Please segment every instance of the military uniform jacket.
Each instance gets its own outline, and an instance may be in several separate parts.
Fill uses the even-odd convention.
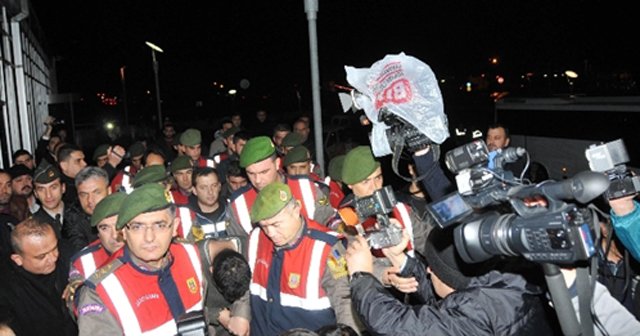
[[[152,271],[143,268],[135,261],[127,247],[123,248],[122,255],[98,270],[87,280],[82,288],[78,305],[78,323],[80,335],[175,335],[177,331],[176,320],[185,313],[202,309],[206,282],[203,277],[199,253],[196,247],[190,244],[172,243],[169,248],[167,264],[159,270]]]
[[[110,259],[111,255],[101,244],[99,239],[90,244],[74,255],[71,259],[71,267],[69,273],[69,278],[70,282],[74,280],[85,280],[94,273],[97,269],[101,267]]]
[[[276,335],[293,328],[304,328],[315,330],[323,326],[336,324],[336,320],[357,329],[352,313],[345,261],[343,257],[344,247],[336,234],[316,222],[309,220],[303,224],[301,236],[296,243],[288,247],[276,248],[259,227],[251,233],[248,250],[248,262],[252,269],[251,294],[251,335]]]
[[[212,159],[205,158],[204,156],[200,156],[197,161],[195,165],[195,167],[200,168],[209,167],[214,168],[216,165],[214,160]]]
[[[117,192],[123,189],[126,193],[130,193],[133,190],[132,183],[137,171],[135,167],[131,165],[127,165],[121,170],[120,170],[112,180],[110,186],[112,193]]]
[[[317,222],[323,224],[328,222],[335,215],[335,209],[330,206],[328,199],[327,192],[323,189],[324,185],[319,184],[306,177],[300,176],[287,176],[283,182],[290,187],[293,197],[301,202],[302,215],[306,218],[312,219]],[[258,191],[249,184],[239,189],[232,195],[231,200],[232,213],[235,221],[240,224],[247,234],[253,229],[252,223],[250,217],[250,210],[257,196]]]

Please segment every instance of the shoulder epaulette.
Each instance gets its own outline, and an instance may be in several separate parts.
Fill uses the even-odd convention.
[[[116,258],[102,267],[98,269],[85,281],[85,285],[93,289],[95,289],[98,284],[102,281],[108,276],[114,272],[124,264],[120,259],[121,258]]]

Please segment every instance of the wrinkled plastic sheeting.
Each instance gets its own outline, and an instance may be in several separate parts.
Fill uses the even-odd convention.
[[[356,95],[355,103],[364,110],[368,118],[373,124],[371,139],[372,148],[374,155],[379,157],[392,153],[385,130],[389,128],[384,122],[379,121],[380,110],[384,108],[412,124],[433,142],[439,144],[443,142],[449,137],[448,122],[444,110],[442,97],[436,77],[429,66],[416,58],[401,53],[396,55],[387,55],[381,60],[376,62],[369,68],[356,68],[349,66],[345,66],[348,83],[363,95]]]

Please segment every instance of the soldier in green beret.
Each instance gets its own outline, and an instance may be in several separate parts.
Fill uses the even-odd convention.
[[[355,204],[358,199],[369,197],[379,190],[383,188],[383,178],[381,164],[375,159],[370,146],[358,146],[347,153],[342,164],[341,179],[353,193],[344,198],[339,207],[340,211],[347,208],[355,209]],[[403,228],[409,228],[410,243],[407,252],[412,255],[415,249],[422,254],[428,234],[433,225],[429,217],[423,219],[419,218],[411,208],[404,203],[398,202],[389,215],[391,222]],[[395,269],[388,267],[392,264],[382,255],[381,251],[374,250],[374,255],[378,256],[376,263],[376,275],[384,284],[389,285],[393,284],[398,285],[413,282],[413,278],[401,278],[396,275]],[[372,229],[376,222],[375,218],[359,218],[359,222],[365,230]],[[340,219],[332,223],[331,227],[338,229],[342,223]]]
[[[192,159],[188,156],[182,155],[176,158],[171,164],[170,168],[171,174],[175,183],[172,185],[171,190],[174,202],[178,205],[187,205],[189,202],[189,198],[192,193],[193,186],[192,177],[194,168]]]
[[[120,230],[115,229],[119,210],[127,194],[119,192],[110,195],[101,200],[96,206],[90,220],[91,226],[97,228],[98,234],[98,239],[73,256],[71,260],[71,268],[69,274],[69,284],[63,296],[66,300],[68,308],[74,313],[77,311],[73,301],[75,292],[78,286],[93,274],[95,270],[103,266],[114,253],[124,246],[124,242]]]
[[[190,157],[193,161],[195,167],[215,167],[215,162],[211,159],[202,156],[202,149],[201,145],[202,139],[201,133],[198,129],[191,128],[184,131],[179,137],[179,152]]]
[[[116,228],[122,230],[125,246],[118,252],[116,257],[95,272],[80,289],[78,304],[78,320],[79,334],[84,335],[100,334],[109,335],[122,335],[143,334],[152,332],[165,335],[177,335],[176,320],[186,312],[203,309],[206,281],[203,276],[198,250],[194,245],[174,241],[180,221],[165,189],[160,184],[148,183],[136,189],[124,199],[118,213]]]
[[[242,226],[247,234],[253,227],[250,219],[249,212],[258,191],[275,182],[281,182],[289,185],[295,197],[302,200],[302,214],[306,217],[311,218],[321,223],[325,223],[335,215],[335,209],[331,207],[328,197],[329,191],[328,187],[303,176],[286,176],[281,174],[279,169],[281,160],[277,155],[274,144],[268,136],[259,136],[249,140],[241,153],[239,162],[241,167],[245,168],[246,172],[251,184],[236,191],[231,200],[234,220]]]
[[[359,329],[352,311],[348,285],[346,262],[344,258],[345,249],[342,241],[328,230],[324,225],[302,216],[301,201],[295,199],[289,186],[280,182],[273,182],[260,191],[251,209],[251,220],[260,226],[251,233],[249,245],[249,263],[254,271],[250,288],[252,317],[251,326],[252,335],[277,335],[292,328],[304,328],[315,330],[322,326],[343,323],[357,330]],[[264,291],[275,294],[264,297]],[[318,293],[319,285],[323,291]],[[285,295],[288,303],[284,303]]]
[[[107,164],[108,160],[108,152],[110,148],[111,147],[107,144],[100,144],[94,151],[92,157],[93,162],[95,162],[96,166],[100,167],[101,168],[105,166]]]
[[[300,133],[292,132],[291,132],[284,137],[281,144],[282,149],[282,153],[285,155],[294,147],[302,145],[304,142],[304,137]]]

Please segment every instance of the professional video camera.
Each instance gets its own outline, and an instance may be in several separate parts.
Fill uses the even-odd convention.
[[[379,190],[375,191],[373,195],[366,197],[355,199],[355,208],[358,218],[349,219],[341,212],[341,216],[347,225],[353,226],[359,234],[366,238],[372,248],[379,249],[399,244],[402,239],[402,229],[391,223],[388,214],[391,213],[397,202],[393,190],[389,185]],[[376,217],[377,222],[373,228],[365,229],[362,225],[363,221],[372,216]]]
[[[484,140],[477,140],[453,149],[447,152],[445,156],[445,162],[449,170],[456,175],[456,182],[458,191],[472,208],[479,209],[489,205],[496,204],[506,200],[506,193],[510,185],[518,185],[522,182],[517,180],[510,171],[504,169],[504,164],[515,162],[520,157],[526,154],[526,149],[518,147],[502,149],[489,152]]]
[[[622,139],[618,139],[601,145],[592,145],[587,149],[585,153],[592,171],[604,173],[610,179],[610,186],[604,195],[609,199],[615,199],[636,194],[640,191],[640,177],[631,175],[625,164],[630,161],[625,145]]]
[[[597,227],[597,216],[589,209],[561,201],[574,199],[582,203],[588,203],[606,190],[609,184],[607,178],[601,174],[587,171],[578,174],[572,178],[561,182],[548,182],[533,186],[523,186],[510,188],[507,193],[508,200],[515,212],[502,214],[492,211],[477,215],[454,229],[455,245],[462,259],[470,263],[474,263],[484,261],[494,256],[521,256],[533,262],[560,264],[569,264],[590,258],[595,251],[591,230]]]

